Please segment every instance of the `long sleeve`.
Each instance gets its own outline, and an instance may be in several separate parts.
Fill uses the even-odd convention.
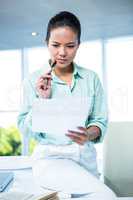
[[[100,128],[101,132],[101,136],[99,140],[98,141],[98,142],[102,142],[103,139],[106,131],[108,119],[107,114],[107,104],[106,104],[104,92],[100,81],[97,75],[95,73],[94,84],[94,91],[93,102],[92,111],[88,118],[87,125],[87,127],[94,126],[96,126]]]
[[[25,79],[23,83],[22,98],[22,103],[20,112],[18,116],[18,126],[22,134],[27,135],[33,135],[32,128],[31,129],[32,115],[32,105],[33,101],[36,97],[36,94],[34,89],[30,80],[26,79],[26,81]]]

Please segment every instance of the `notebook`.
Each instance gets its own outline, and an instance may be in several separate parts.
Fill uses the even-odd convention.
[[[4,191],[4,190],[7,186],[13,179],[14,175],[13,172],[0,172],[0,192]]]

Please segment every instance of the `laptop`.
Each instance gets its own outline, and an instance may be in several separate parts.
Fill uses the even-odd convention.
[[[0,192],[4,191],[4,190],[7,186],[13,179],[14,175],[13,172],[0,172]]]

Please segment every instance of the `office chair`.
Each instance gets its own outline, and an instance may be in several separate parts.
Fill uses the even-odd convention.
[[[104,183],[107,185],[115,192],[117,196],[133,196],[133,122],[110,122],[109,125],[107,133],[105,137],[104,143],[103,146],[103,163]]]

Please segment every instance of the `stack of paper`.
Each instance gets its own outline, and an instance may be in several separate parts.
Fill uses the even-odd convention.
[[[0,200],[59,200],[57,193],[57,192],[50,193],[42,195],[38,195],[25,193],[21,192],[13,191],[15,192],[5,192],[0,194]]]

